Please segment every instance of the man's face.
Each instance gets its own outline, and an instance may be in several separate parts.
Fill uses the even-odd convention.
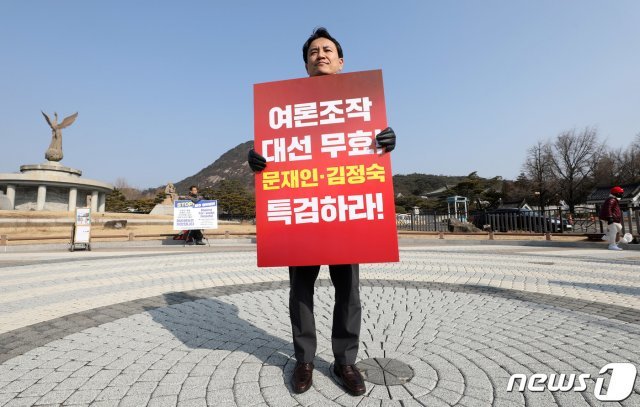
[[[343,67],[343,58],[339,57],[336,45],[330,40],[326,38],[318,38],[311,42],[308,51],[306,69],[310,77],[322,75],[335,74],[341,71]]]
[[[198,189],[196,188],[191,188],[190,190],[191,194],[197,195],[196,194],[198,193]]]

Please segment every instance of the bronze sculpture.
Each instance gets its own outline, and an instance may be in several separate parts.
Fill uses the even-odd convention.
[[[54,113],[55,119],[52,121],[46,113],[42,112],[47,122],[52,130],[52,138],[51,143],[45,154],[45,158],[50,161],[59,161],[63,158],[62,145],[62,129],[71,125],[75,120],[79,112],[77,112],[67,117],[59,124],[57,123],[58,119],[57,113]]]

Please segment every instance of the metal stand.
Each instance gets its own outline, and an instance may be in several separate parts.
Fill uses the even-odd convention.
[[[183,247],[186,247],[190,238],[193,240],[193,245],[195,245],[195,239],[193,239],[192,234],[193,230],[188,230],[188,232],[186,236],[185,237],[185,241]],[[205,240],[206,240],[208,246],[211,247],[209,239],[208,239],[204,233],[205,232],[201,230],[202,234],[202,239]]]
[[[91,244],[90,242],[82,243],[76,243],[75,240],[76,224],[72,225],[70,242],[69,243],[70,246],[69,249],[70,252],[74,252],[76,250],[80,249],[84,250],[91,251]]]

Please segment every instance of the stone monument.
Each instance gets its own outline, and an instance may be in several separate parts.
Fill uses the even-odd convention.
[[[162,203],[155,205],[150,214],[155,215],[173,215],[173,209],[174,203],[178,198],[175,187],[173,183],[169,182],[165,188],[164,195],[165,193],[165,197]]]
[[[177,201],[177,195],[175,187],[173,183],[169,182],[166,187],[165,190],[165,197],[162,203],[164,205],[169,205],[173,207],[173,204],[176,199]]]
[[[46,113],[41,112],[52,130],[52,139],[49,147],[45,154],[45,159],[54,162],[59,162],[63,158],[62,145],[62,129],[71,125],[75,120],[78,115],[78,111],[72,115],[65,118],[62,123],[58,124],[58,116],[56,112],[54,112],[54,120],[52,121]]]
[[[57,113],[54,113],[54,120],[42,112],[52,131],[52,137],[50,145],[45,154],[46,162],[39,164],[20,165],[20,173],[0,173],[0,192],[4,193],[2,209],[14,210],[59,211],[74,211],[76,207],[84,206],[90,196],[90,205],[93,212],[105,212],[105,206],[106,194],[115,189],[110,184],[81,177],[82,171],[61,165],[59,161],[63,158],[62,143],[62,129],[68,127],[76,120],[78,113],[68,116],[59,124]]]

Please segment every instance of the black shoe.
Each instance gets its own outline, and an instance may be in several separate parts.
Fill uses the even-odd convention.
[[[355,365],[340,365],[336,363],[334,366],[334,372],[340,379],[344,388],[353,396],[358,396],[362,395],[366,392],[366,388],[363,377],[360,372]]]
[[[312,383],[312,374],[314,366],[313,363],[307,363],[297,362],[292,376],[291,382],[294,392],[299,394],[307,391],[311,387]]]

